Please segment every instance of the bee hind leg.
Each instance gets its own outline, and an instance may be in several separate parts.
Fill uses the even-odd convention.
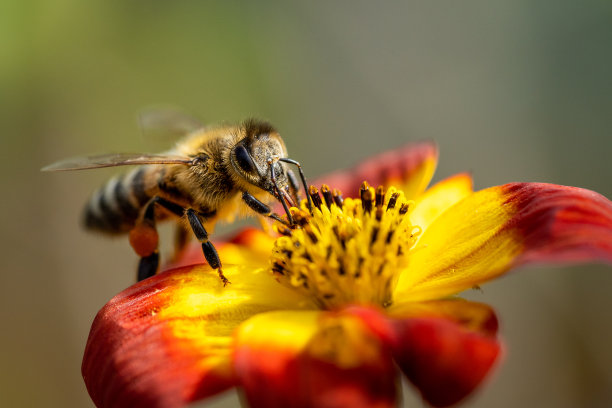
[[[139,282],[155,275],[159,267],[159,254],[157,250],[149,256],[141,257],[139,262],[137,274],[137,281]]]
[[[231,282],[223,275],[221,262],[216,249],[212,243],[208,239],[208,234],[202,223],[202,221],[194,209],[188,209],[186,213],[189,223],[196,237],[202,246],[203,253],[210,267],[217,270],[219,276],[225,286]]]
[[[178,216],[183,216],[184,210],[182,207],[158,196],[154,196],[145,207],[142,218],[130,232],[129,239],[131,245],[137,254],[141,257],[138,268],[137,276],[137,280],[141,281],[156,274],[159,267],[159,257],[158,244],[159,238],[156,227],[155,212],[155,206],[160,205]]]

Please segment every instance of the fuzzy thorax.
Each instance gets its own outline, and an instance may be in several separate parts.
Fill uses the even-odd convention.
[[[293,230],[279,225],[277,230],[283,235],[276,240],[271,261],[272,272],[280,283],[297,290],[316,300],[322,308],[329,309],[349,304],[388,306],[392,303],[392,295],[400,271],[406,268],[409,260],[409,253],[421,231],[419,227],[411,224],[409,214],[415,202],[405,199],[403,192],[392,187],[385,191],[383,187],[373,188],[364,182],[360,191],[360,199],[343,199],[337,190],[332,191],[324,184],[321,189],[322,197],[313,186],[309,191],[315,205],[312,215],[308,211],[304,199],[300,209],[292,208],[292,213],[299,227]]]

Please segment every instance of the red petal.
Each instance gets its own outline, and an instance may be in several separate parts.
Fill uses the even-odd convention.
[[[317,179],[314,185],[319,186],[324,183],[331,187],[341,190],[346,197],[356,196],[363,181],[375,186],[381,185],[388,186],[392,184],[401,184],[401,188],[408,197],[413,197],[423,192],[433,175],[437,161],[438,153],[437,146],[431,142],[422,142],[409,144],[401,148],[388,151],[365,160],[352,169],[335,172]]]
[[[168,322],[157,318],[157,312],[172,301],[172,291],[167,288],[173,273],[164,273],[134,285],[112,299],[96,316],[88,339],[82,366],[82,374],[91,397],[97,407],[179,407],[209,395],[223,391],[233,385],[232,374],[224,363],[223,356],[217,356],[215,351],[190,344],[188,339],[178,339],[171,333],[172,329]]]
[[[401,319],[414,318],[442,318],[456,323],[468,330],[478,332],[484,335],[492,337],[496,335],[498,330],[498,321],[495,312],[489,305],[482,303],[469,301],[459,298],[452,299],[444,299],[429,301],[402,303],[391,306],[387,311],[390,316]]]
[[[484,379],[500,354],[501,348],[500,344],[496,339],[466,330],[455,323],[442,319],[416,319],[396,320],[393,324],[396,336],[396,340],[392,346],[394,358],[407,377],[420,391],[424,399],[435,407],[445,407],[457,403],[473,391]]]
[[[366,324],[392,351],[393,357],[407,377],[419,390],[426,401],[436,407],[444,407],[455,404],[467,396],[484,380],[500,354],[501,346],[494,336],[497,329],[497,320],[492,310],[486,305],[459,300],[441,300],[441,301],[418,303],[404,309],[400,314],[416,316],[444,316],[444,318],[436,317],[411,317],[400,319],[385,318],[375,310],[360,308],[349,309],[351,313],[360,317]]]
[[[592,191],[574,187],[537,183],[515,183],[501,186],[507,197],[506,203],[516,207],[517,215],[510,226],[520,229],[525,238],[525,252],[517,259],[516,264],[531,262],[577,262],[597,260],[612,262],[612,202],[599,194]]]

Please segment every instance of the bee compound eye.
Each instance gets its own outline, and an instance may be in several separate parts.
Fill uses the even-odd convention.
[[[240,144],[235,147],[235,154],[236,160],[239,166],[243,171],[247,172],[251,172],[255,170],[255,165],[249,153],[243,145]]]

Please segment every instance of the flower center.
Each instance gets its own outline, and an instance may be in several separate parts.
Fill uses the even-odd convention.
[[[373,304],[385,307],[390,305],[399,272],[407,266],[409,250],[413,247],[422,229],[410,223],[409,214],[415,202],[405,199],[403,192],[392,187],[385,191],[384,187],[372,188],[365,181],[360,190],[360,199],[343,198],[338,190],[331,191],[325,184],[321,188],[321,196],[315,187],[311,186],[309,192],[314,204],[313,214],[307,210],[305,199],[299,208],[291,208],[292,214],[299,227],[293,230],[279,224],[276,229],[283,235],[276,240],[271,260],[271,270],[278,281],[315,299],[322,308],[329,309],[348,304]]]

